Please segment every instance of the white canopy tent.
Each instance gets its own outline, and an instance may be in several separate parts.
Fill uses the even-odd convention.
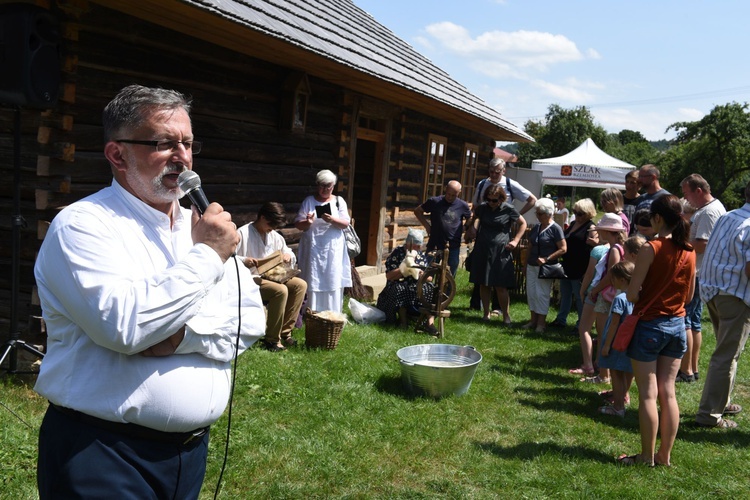
[[[626,173],[637,168],[633,165],[626,163],[607,154],[598,147],[591,138],[587,138],[579,147],[567,154],[559,157],[536,160],[532,160],[532,169],[541,172],[543,183],[562,186],[574,186],[600,188],[611,188],[624,189]]]

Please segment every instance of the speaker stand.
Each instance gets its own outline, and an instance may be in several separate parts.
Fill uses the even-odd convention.
[[[19,298],[21,243],[21,228],[26,226],[26,222],[20,213],[21,209],[21,113],[20,106],[16,106],[14,120],[14,200],[12,220],[12,268],[11,291],[11,311],[9,339],[4,345],[0,362],[0,367],[7,356],[10,355],[8,373],[37,373],[35,372],[18,372],[18,348],[23,349],[42,359],[44,354],[20,339],[20,332],[18,328],[18,308]]]

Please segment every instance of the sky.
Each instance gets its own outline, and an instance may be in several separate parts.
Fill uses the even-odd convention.
[[[529,120],[541,121],[552,103],[568,109],[586,105],[597,123],[613,134],[625,129],[639,131],[649,140],[672,139],[676,132],[666,130],[673,122],[698,121],[716,106],[734,102],[750,102],[750,28],[750,3],[743,0],[683,1],[666,0],[596,1],[570,0],[352,0],[356,4],[520,128]]]

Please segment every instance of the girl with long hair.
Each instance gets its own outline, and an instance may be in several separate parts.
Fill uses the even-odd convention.
[[[689,242],[689,225],[682,217],[682,205],[675,195],[665,195],[654,200],[650,207],[651,224],[657,237],[643,246],[639,251],[633,275],[626,294],[628,300],[634,304],[633,314],[642,314],[626,353],[631,359],[636,382],[639,390],[639,416],[641,440],[641,453],[634,455],[623,455],[617,460],[624,465],[646,464],[650,465],[670,465],[671,454],[679,424],[679,409],[675,394],[675,378],[687,347],[684,323],[685,305],[691,300],[694,292],[695,254]],[[661,433],[661,445],[655,452],[657,433]]]

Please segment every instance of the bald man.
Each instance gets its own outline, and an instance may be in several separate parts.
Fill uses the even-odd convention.
[[[448,182],[443,195],[430,198],[415,209],[415,215],[423,225],[429,237],[427,245],[427,251],[442,250],[447,246],[449,250],[448,264],[452,274],[455,276],[458,266],[462,233],[465,224],[471,216],[471,211],[468,204],[459,198],[462,187],[460,183],[454,180]]]

